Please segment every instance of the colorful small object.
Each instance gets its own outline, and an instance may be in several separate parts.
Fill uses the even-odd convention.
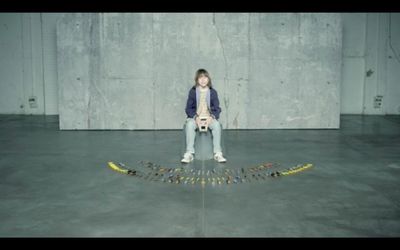
[[[266,171],[275,165],[279,166],[279,164],[267,163],[263,163],[255,167],[239,168],[232,169],[228,168],[223,169],[223,171],[216,171],[216,169],[208,170],[202,170],[188,169],[180,167],[176,168],[167,168],[148,161],[139,161],[139,163],[150,169],[147,171],[141,172],[136,169],[128,169],[125,164],[120,162],[116,164],[110,161],[107,165],[113,170],[128,175],[135,176],[144,180],[151,181],[160,181],[179,184],[197,183],[203,186],[207,184],[215,185],[224,183],[228,184],[235,183],[235,184],[247,182],[251,182],[252,177],[256,180],[266,180],[270,177],[277,178],[277,177],[286,176],[298,173],[312,167],[314,165],[309,163],[305,164],[300,164],[283,170],[273,171]]]

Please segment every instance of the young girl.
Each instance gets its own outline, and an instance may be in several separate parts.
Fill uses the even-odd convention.
[[[194,159],[193,154],[195,153],[194,144],[196,134],[196,130],[199,126],[200,122],[200,117],[207,117],[206,123],[212,131],[213,143],[214,159],[219,162],[226,162],[226,160],[223,156],[220,144],[221,138],[221,126],[218,120],[221,110],[219,106],[219,101],[217,91],[212,86],[211,79],[208,72],[204,69],[199,69],[195,75],[195,85],[190,89],[185,111],[187,115],[186,128],[186,151],[181,162],[184,163],[189,163]]]

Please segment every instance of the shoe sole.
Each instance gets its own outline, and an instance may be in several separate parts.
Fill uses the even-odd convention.
[[[193,161],[193,159],[189,161],[181,161],[181,163],[189,163]]]
[[[227,160],[218,161],[217,159],[213,159],[216,161],[220,163],[223,163],[227,161]]]

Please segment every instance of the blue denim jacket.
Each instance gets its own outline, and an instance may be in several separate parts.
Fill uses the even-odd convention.
[[[207,93],[206,97],[207,105],[211,115],[214,119],[219,119],[221,109],[219,105],[219,101],[217,91],[211,87]],[[185,110],[187,117],[192,118],[194,118],[196,114],[198,103],[199,105],[199,95],[200,95],[199,91],[196,87],[192,87],[189,92],[189,93]]]

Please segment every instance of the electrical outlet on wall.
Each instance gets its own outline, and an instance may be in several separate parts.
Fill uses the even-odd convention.
[[[381,108],[383,97],[382,95],[378,95],[374,97],[374,108],[378,109]]]
[[[30,96],[29,98],[29,102],[30,108],[37,108],[37,97],[35,96]]]

